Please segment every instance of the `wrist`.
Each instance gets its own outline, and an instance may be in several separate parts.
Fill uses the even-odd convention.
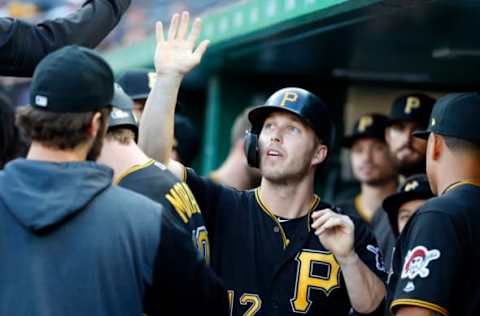
[[[353,265],[357,263],[359,259],[358,255],[353,249],[350,253],[342,256],[335,256],[336,259],[338,263],[342,266],[346,266]]]

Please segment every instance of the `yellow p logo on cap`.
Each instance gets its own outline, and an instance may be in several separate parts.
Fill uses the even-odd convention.
[[[292,103],[296,102],[298,98],[298,94],[294,92],[286,92],[280,104],[281,107],[284,107],[287,101]]]
[[[420,104],[421,104],[420,100],[418,97],[410,96],[412,97],[408,97],[407,100],[405,107],[405,112],[406,114],[410,114],[414,108],[415,109],[420,108]]]
[[[360,132],[364,132],[366,129],[367,128],[373,124],[373,118],[370,116],[362,116],[360,119],[358,126],[358,131]]]

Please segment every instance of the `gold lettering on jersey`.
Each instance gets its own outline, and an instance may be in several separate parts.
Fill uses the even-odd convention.
[[[153,72],[149,72],[148,75],[148,80],[149,80],[148,84],[150,89],[154,89],[153,88],[156,82],[157,78],[157,74]]]
[[[174,185],[167,194],[166,198],[171,204],[174,208],[184,223],[188,223],[193,214],[200,214],[200,210],[198,205],[191,191],[185,182],[181,182]]]
[[[310,293],[310,290],[315,289],[323,291],[328,296],[332,291],[340,286],[339,283],[340,267],[332,253],[328,252],[319,251],[304,249],[298,253],[295,259],[297,262],[297,275],[295,293],[294,298],[290,300],[293,311],[299,313],[307,313],[312,303],[309,297]],[[324,265],[327,269],[327,273],[324,275],[314,275],[312,271],[315,265]]]
[[[369,127],[373,124],[373,118],[370,116],[362,116],[359,122],[358,126],[358,130],[359,132],[363,132]]]
[[[420,107],[420,99],[416,97],[412,96],[411,96],[407,98],[407,99],[405,107],[405,112],[406,114],[410,114],[413,110],[414,109],[416,109]]]
[[[232,290],[228,290],[227,292],[228,296],[229,306],[230,314],[228,315],[232,316],[233,311],[234,297],[234,291]]]
[[[404,192],[408,192],[413,190],[417,188],[419,185],[417,181],[412,181],[408,183],[407,183],[405,187]]]
[[[298,98],[298,94],[293,92],[286,92],[280,104],[281,107],[284,107],[286,103],[287,102],[295,103]]]
[[[243,315],[246,316],[253,316],[261,309],[262,303],[262,302],[259,296],[255,294],[251,294],[245,293],[240,298],[240,304],[243,305],[251,304],[249,308]]]

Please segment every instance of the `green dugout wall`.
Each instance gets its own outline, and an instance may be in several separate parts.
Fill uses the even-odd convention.
[[[351,98],[352,86],[361,87],[353,90],[368,94],[370,102],[385,102],[385,96],[375,99],[375,89],[447,91],[452,90],[477,90],[480,77],[480,40],[476,33],[480,26],[480,2],[472,0],[249,0],[209,12],[203,16],[203,38],[211,39],[211,45],[201,65],[186,78],[181,90],[180,99],[185,105],[183,110],[192,117],[203,134],[202,152],[195,166],[205,175],[220,164],[228,153],[230,132],[234,117],[244,108],[262,102],[272,91],[287,86],[300,86],[311,90],[323,98],[331,107],[337,122],[337,131],[340,137],[344,130],[344,122],[352,121],[356,113],[362,111],[361,105],[353,104],[357,98]],[[145,40],[132,46],[108,52],[104,55],[118,74],[130,68],[151,67],[155,44],[153,35]],[[334,194],[335,181],[340,173],[337,149],[329,163],[330,171],[324,178],[323,192],[328,198]],[[385,104],[379,104],[379,108],[385,109]],[[369,104],[368,109],[376,108]],[[344,110],[346,104],[351,108]]]

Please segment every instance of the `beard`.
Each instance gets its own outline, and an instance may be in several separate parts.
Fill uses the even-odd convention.
[[[87,154],[86,159],[88,161],[96,161],[99,157],[100,156],[103,145],[104,140],[107,130],[107,125],[108,115],[106,120],[104,118],[103,114],[102,117],[100,127],[98,132]]]
[[[419,151],[412,146],[406,145],[397,150],[393,156],[398,173],[404,176],[408,176],[419,173],[425,173],[426,168],[426,164],[425,153]],[[398,153],[405,148],[409,148],[412,151],[417,154],[418,158],[414,160],[410,159],[398,159]]]
[[[419,159],[419,160],[414,162],[410,162],[400,161],[396,160],[396,164],[399,174],[404,175],[402,176],[408,177],[415,174],[421,173],[425,173],[426,171],[426,161],[423,157],[423,159]]]
[[[261,162],[261,174],[263,177],[271,182],[279,184],[284,184],[292,182],[296,182],[302,179],[307,176],[310,170],[310,156],[294,163],[289,164],[285,166],[266,165]]]

